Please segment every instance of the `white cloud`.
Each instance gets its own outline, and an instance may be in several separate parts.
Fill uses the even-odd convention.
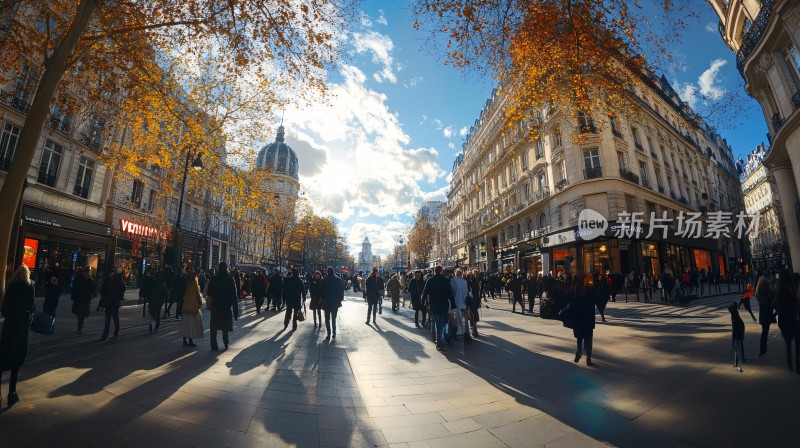
[[[422,76],[418,76],[418,77],[411,78],[407,83],[403,83],[404,87],[408,88],[412,88],[417,86],[417,85],[423,81],[423,77]]]
[[[307,160],[305,156],[300,157],[301,183],[308,190],[316,212],[345,220],[355,216],[359,208],[367,209],[371,217],[403,216],[415,213],[421,202],[431,195],[422,187],[443,178],[445,173],[439,166],[439,153],[433,148],[406,148],[411,139],[403,130],[397,114],[389,110],[386,95],[365,86],[367,78],[361,70],[353,66],[343,65],[340,70],[343,82],[328,84],[332,98],[328,102],[310,107],[299,105],[291,106],[286,112],[285,127],[306,136],[298,146],[317,159]],[[308,170],[303,167],[308,162],[314,167]],[[289,145],[295,146],[295,141],[288,140]]]
[[[458,134],[463,137],[467,135],[468,131],[469,130],[467,126],[463,126],[465,127],[460,128]]]
[[[381,9],[379,9],[379,16],[376,20],[376,22],[380,24],[385,26],[388,25],[388,22],[386,18],[385,19],[384,11]]]
[[[394,47],[392,40],[387,36],[371,30],[364,33],[352,33],[354,48],[357,54],[368,53],[372,53],[372,62],[382,65],[382,70],[373,75],[374,79],[378,82],[385,80],[391,83],[396,83],[397,79],[393,70],[394,62],[391,53]]]
[[[676,81],[672,82],[675,88],[682,100],[689,104],[692,109],[696,109],[699,105],[707,105],[714,101],[721,99],[725,94],[727,90],[720,86],[718,77],[720,69],[728,63],[723,59],[716,59],[710,62],[709,68],[704,71],[699,77],[696,85],[693,83],[681,83]]]
[[[449,142],[448,145],[449,148],[453,149],[455,148],[455,144],[453,142]]]
[[[444,126],[442,121],[440,119],[436,118],[432,120],[432,122],[436,128],[438,130],[442,130]]]
[[[712,33],[716,34],[718,31],[718,25],[712,22],[708,22],[705,26],[705,30],[711,33]]]
[[[443,129],[443,133],[444,137],[449,139],[450,138],[452,137],[454,133],[453,128],[452,126],[448,126]]]

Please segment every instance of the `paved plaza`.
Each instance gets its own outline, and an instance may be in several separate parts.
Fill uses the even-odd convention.
[[[168,320],[158,334],[148,334],[146,326],[124,329],[118,338],[98,343],[102,325],[99,313],[93,313],[83,335],[73,334],[74,318],[62,302],[55,336],[31,335],[28,361],[21,370],[18,405],[0,410],[2,447],[170,447],[326,446],[459,447],[528,447],[795,446],[800,434],[796,419],[800,390],[800,376],[785,369],[783,344],[774,325],[767,357],[756,358],[760,327],[744,314],[748,360],[741,375],[731,366],[730,319],[724,308],[738,293],[699,299],[686,307],[638,302],[609,302],[608,323],[598,323],[595,335],[594,367],[573,363],[574,338],[559,322],[511,313],[507,300],[493,300],[481,312],[480,339],[466,346],[460,340],[437,353],[426,330],[414,328],[413,315],[406,307],[395,315],[387,305],[375,325],[365,325],[366,307],[361,297],[347,297],[341,312],[338,339],[326,342],[324,329],[315,329],[311,321],[302,322],[296,331],[283,330],[282,315],[256,316],[248,300],[228,351],[210,352],[207,338],[195,348],[181,347],[176,321]],[[144,322],[139,305],[123,308],[125,327]]]

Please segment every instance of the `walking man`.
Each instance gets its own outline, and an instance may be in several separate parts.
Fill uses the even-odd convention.
[[[217,275],[211,279],[208,289],[208,294],[212,301],[210,330],[211,332],[210,343],[212,352],[220,350],[217,343],[217,331],[222,331],[222,339],[226,349],[229,347],[229,338],[228,333],[233,330],[233,309],[236,305],[237,295],[235,282],[228,272],[228,268],[226,262],[220,262]]]
[[[326,339],[331,338],[336,339],[336,322],[338,310],[342,305],[344,297],[344,292],[343,281],[335,275],[333,267],[328,266],[326,273],[326,277],[322,280],[322,305],[324,312],[327,335]]]
[[[119,329],[119,310],[121,302],[123,299],[126,288],[125,284],[116,271],[112,270],[109,275],[108,281],[104,283],[102,290],[102,296],[105,303],[105,320],[104,329],[100,341],[106,340],[109,332],[111,320],[113,317],[115,329],[113,335],[118,337]]]
[[[427,298],[432,316],[432,321],[435,326],[436,340],[436,346],[437,350],[442,350],[444,339],[444,326],[447,314],[449,310],[456,307],[455,301],[451,287],[450,280],[442,274],[443,266],[436,266],[434,272],[436,274],[428,279],[423,290],[422,295],[423,301]]]
[[[372,272],[365,282],[365,294],[368,304],[368,311],[366,324],[370,324],[370,314],[372,317],[372,321],[375,322],[378,309],[380,306],[380,302],[384,293],[384,284],[383,280],[379,275],[377,268],[373,268]]]
[[[288,327],[290,320],[292,321],[292,326],[293,330],[297,328],[297,314],[306,298],[306,294],[304,285],[297,268],[293,268],[290,275],[284,280],[282,296],[286,306],[286,311],[284,319],[284,330]]]

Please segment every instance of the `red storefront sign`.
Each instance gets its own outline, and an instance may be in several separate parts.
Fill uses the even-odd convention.
[[[145,237],[158,238],[160,234],[159,230],[155,228],[147,226],[123,219],[120,219],[120,231],[129,235],[133,235]]]

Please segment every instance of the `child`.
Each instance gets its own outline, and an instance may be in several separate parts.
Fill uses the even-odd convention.
[[[737,303],[733,302],[728,308],[731,315],[732,327],[732,340],[734,355],[734,366],[740,374],[743,372],[742,365],[745,361],[743,348],[744,340],[744,333],[745,329],[743,321],[739,315]]]

